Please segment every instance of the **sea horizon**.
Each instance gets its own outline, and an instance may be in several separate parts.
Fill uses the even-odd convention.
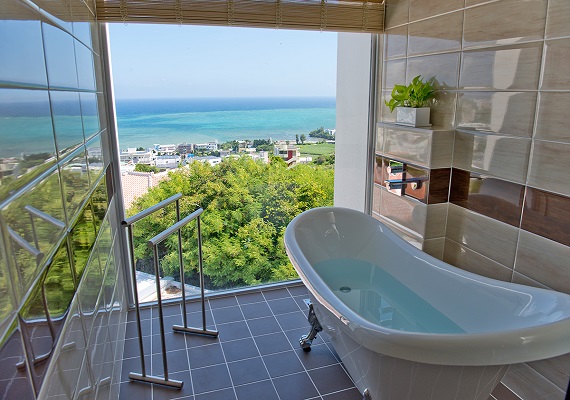
[[[202,143],[216,140],[220,143],[235,140],[271,139],[276,140],[295,140],[295,135],[305,134],[308,138],[309,132],[319,128],[334,129],[336,124],[336,99],[332,97],[228,97],[224,98],[212,97],[213,98],[161,99],[117,99],[116,103],[119,144],[121,149],[136,147],[149,148],[156,144]]]

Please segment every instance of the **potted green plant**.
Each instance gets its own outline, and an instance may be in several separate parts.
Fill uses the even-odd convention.
[[[426,81],[422,80],[420,75],[413,78],[409,85],[395,85],[392,91],[390,101],[386,100],[385,103],[389,108],[392,113],[396,108],[396,124],[399,124],[416,127],[425,126],[430,126],[430,109],[429,105],[430,101],[435,95],[436,91],[434,87],[435,76]]]

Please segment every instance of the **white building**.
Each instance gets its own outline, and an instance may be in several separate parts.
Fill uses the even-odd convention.
[[[177,146],[173,144],[168,144],[164,145],[160,144],[155,144],[155,150],[160,153],[164,155],[173,155],[177,150]]]
[[[161,156],[156,156],[155,163],[156,167],[161,168],[168,169],[177,168],[181,160],[180,156],[172,155],[163,155]]]
[[[214,141],[208,142],[206,143],[194,144],[194,148],[195,150],[212,151],[217,151],[218,149],[218,141],[216,140]]]

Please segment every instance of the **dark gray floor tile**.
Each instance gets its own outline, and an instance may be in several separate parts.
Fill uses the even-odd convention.
[[[291,286],[287,287],[288,290],[292,296],[299,296],[304,295],[308,296],[308,289],[303,285],[300,285],[296,286]]]
[[[126,328],[125,339],[136,338],[139,336],[138,333],[137,323],[134,321],[126,323]],[[142,334],[143,336],[147,336],[151,334],[151,319],[141,320],[141,324]]]
[[[295,297],[293,298],[296,302],[301,311],[305,313],[305,315],[308,311],[308,306],[305,301],[305,300],[309,298],[304,296],[298,296],[300,297]]]
[[[192,312],[201,312],[202,308],[201,301],[197,301],[193,300],[191,301],[187,301],[186,304],[186,311],[187,313]],[[205,302],[205,309],[207,310],[211,308],[207,299]]]
[[[294,299],[290,297],[281,299],[274,300],[270,300],[267,302],[272,311],[275,315],[287,313],[295,311],[300,311],[298,306]]]
[[[238,304],[235,296],[231,294],[231,296],[215,298],[209,300],[210,306],[213,309],[224,307],[233,306]]]
[[[307,316],[300,311],[299,311],[278,315],[276,317],[283,330],[288,330],[305,327],[310,328],[310,326],[307,320]]]
[[[142,373],[140,357],[131,358],[123,360],[122,366],[121,377],[121,382],[129,382],[129,377],[128,377],[131,372],[136,373]],[[150,356],[145,356],[145,366],[147,374],[149,374],[151,370],[151,360]]]
[[[253,337],[261,354],[262,355],[266,355],[285,351],[293,349],[284,333],[279,332],[269,334],[260,336]]]
[[[125,382],[120,385],[119,398],[121,400],[130,400],[134,399],[141,400],[151,400],[152,392],[151,385],[146,383],[138,382]]]
[[[181,314],[181,308],[180,304],[173,304],[171,305],[167,305],[163,306],[163,315],[166,316],[180,316]],[[153,318],[159,317],[158,316],[158,308],[153,308]]]
[[[212,310],[216,324],[220,324],[237,321],[244,320],[243,314],[242,314],[239,306],[232,306],[228,307],[222,308]]]
[[[195,400],[234,400],[236,399],[234,391],[232,388],[228,388],[230,389],[225,389],[207,393],[199,394],[195,396]]]
[[[169,374],[169,379],[181,381],[184,383],[181,389],[170,388],[163,385],[159,385],[153,384],[153,400],[166,400],[182,398],[186,399],[193,395],[192,388],[192,384],[189,371],[179,372]],[[134,397],[132,398],[138,400]]]
[[[125,340],[123,358],[141,357],[140,356],[139,338],[129,339]],[[151,336],[143,336],[143,347],[145,354],[150,354],[150,350]]]
[[[284,333],[288,339],[294,349],[300,349],[299,341],[300,337],[309,333],[310,328],[307,322],[307,327],[284,331]],[[324,343],[321,337],[321,331],[313,341],[313,345],[323,344]]]
[[[277,322],[276,318],[272,316],[270,317],[265,317],[256,319],[248,320],[247,319],[247,323],[251,331],[253,336],[262,335],[281,331],[281,328]]]
[[[189,327],[193,327],[201,329],[203,326],[203,322],[201,310],[196,312],[187,312],[187,323]],[[212,315],[211,310],[207,309],[205,315],[206,313],[206,321],[207,327],[213,329],[214,325],[214,321]]]
[[[152,318],[151,317],[151,308],[144,308],[140,309],[140,314],[141,320],[148,319]],[[134,311],[129,311],[127,315],[127,320],[128,322],[137,320],[136,319],[136,311],[132,310]]]
[[[266,300],[270,300],[289,297],[291,296],[286,288],[279,288],[281,289],[264,290],[262,291],[264,296]]]
[[[186,342],[184,334],[179,333],[169,332],[164,335],[166,346],[167,352],[177,350],[181,350],[186,348]],[[161,341],[161,335],[157,334],[152,336],[152,354],[160,353],[162,352]],[[150,352],[149,348],[147,351],[145,347],[145,351]]]
[[[247,325],[245,321],[239,321],[223,324],[218,324],[219,336],[221,341],[227,341],[241,339],[251,337],[251,334]]]
[[[171,373],[189,370],[189,366],[187,354],[186,349],[182,350],[178,350],[166,353],[167,357],[168,369],[169,373]],[[152,357],[152,374],[162,376],[163,374],[163,359],[162,354],[154,354]]]
[[[248,338],[239,340],[227,342],[223,342],[222,347],[224,353],[226,358],[227,362],[235,361],[259,356],[259,353],[253,339]]]
[[[299,348],[295,350],[299,358],[307,370],[335,364],[339,362],[337,359],[325,344],[318,345],[311,345],[311,352],[306,352]]]
[[[183,325],[183,323],[182,314],[178,314],[176,315],[169,315],[164,317],[164,320],[165,332],[171,332],[172,330],[173,325]],[[159,332],[153,331],[153,335]]]
[[[362,400],[362,395],[356,388],[353,388],[349,389],[334,393],[323,396],[323,400]]]
[[[195,395],[202,393],[232,387],[231,382],[227,367],[226,365],[217,365],[208,367],[192,370],[192,377],[194,388]]]
[[[266,302],[264,301],[259,303],[246,304],[241,306],[242,312],[246,319],[256,318],[269,316],[274,315]]]
[[[221,347],[219,343],[214,343],[216,344],[207,345],[188,349],[188,354],[190,362],[190,366],[192,369],[223,363],[225,362],[224,356]]]
[[[271,381],[268,380],[240,386],[235,388],[237,394],[238,400],[250,400],[254,399],[273,400],[280,400]]]
[[[318,392],[305,371],[301,373],[295,374],[273,379],[273,382],[281,399],[294,400],[302,400],[317,396],[318,396]]]
[[[200,346],[207,345],[215,343],[219,343],[219,338],[210,336],[194,334],[185,334],[186,338],[186,342],[187,348],[192,348]]]
[[[308,371],[309,375],[322,395],[350,388],[354,386],[354,384],[340,364],[337,364],[329,366],[323,368],[315,369]]]
[[[294,351],[289,351],[287,352],[274,354],[272,355],[264,356],[263,359],[271,377],[274,378],[281,376],[295,373],[305,371],[303,366],[297,357]]]
[[[240,385],[264,380],[269,378],[267,371],[261,357],[228,363],[229,368],[232,380],[234,385]]]
[[[255,292],[246,293],[242,294],[238,294],[237,297],[238,303],[242,305],[245,304],[255,303],[260,302],[264,302],[265,300],[264,296],[263,296],[259,290]]]

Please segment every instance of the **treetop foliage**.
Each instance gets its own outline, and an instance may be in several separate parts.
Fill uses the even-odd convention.
[[[207,163],[196,162],[169,174],[170,178],[162,182],[136,201],[128,213],[132,215],[179,192],[184,196],[181,200],[181,218],[201,207],[205,210],[201,217],[204,270],[207,282],[212,289],[258,284],[266,282],[297,278],[284,250],[283,237],[286,226],[296,215],[310,208],[333,205],[333,193],[334,171],[330,166],[300,165],[288,169],[286,163],[272,159],[268,165],[245,156],[237,159],[229,158],[214,167]],[[134,228],[136,258],[149,261],[153,256],[145,243],[148,239],[175,223],[175,208],[171,207],[139,221]],[[183,257],[187,282],[191,284],[196,277],[198,262],[196,223],[190,223],[183,231]],[[176,235],[172,235],[160,250],[162,267],[165,274],[179,279]]]

